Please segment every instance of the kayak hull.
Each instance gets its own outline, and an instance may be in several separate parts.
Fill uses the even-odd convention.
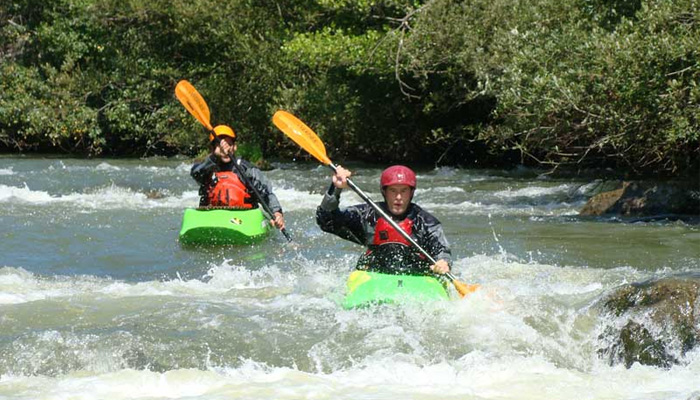
[[[260,242],[270,235],[270,224],[258,208],[245,210],[227,209],[199,209],[187,208],[184,213],[181,230],[179,234],[179,242],[184,245],[226,245],[251,244]]]
[[[356,270],[348,276],[346,295],[342,304],[343,308],[350,309],[364,307],[375,304],[390,303],[401,303],[449,300],[449,295],[444,284],[433,276],[413,275],[395,275]]]

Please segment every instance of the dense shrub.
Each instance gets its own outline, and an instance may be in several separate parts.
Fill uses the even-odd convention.
[[[452,83],[453,96],[465,102],[490,94],[497,100],[486,125],[478,131],[478,137],[495,150],[517,149],[522,155],[522,162],[581,168],[596,166],[616,167],[632,173],[697,171],[700,99],[698,95],[700,35],[696,2],[691,1],[625,2],[575,1],[553,2],[512,2],[504,0],[447,1],[430,2],[420,13],[407,52],[406,72],[425,77],[437,71]]]
[[[700,38],[697,0],[544,0],[520,2],[505,0],[276,0],[219,2],[214,0],[19,0],[0,8],[0,144],[8,151],[54,151],[90,155],[198,154],[205,146],[207,134],[172,96],[176,81],[187,78],[201,91],[210,107],[213,123],[231,124],[253,156],[282,157],[305,154],[270,124],[270,116],[280,107],[297,114],[320,135],[334,157],[372,160],[491,165],[513,162],[562,168],[611,167],[628,174],[693,175],[700,169],[700,87]]]

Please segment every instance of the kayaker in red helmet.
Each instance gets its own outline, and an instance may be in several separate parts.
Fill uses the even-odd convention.
[[[385,201],[377,203],[406,232],[437,261],[433,266],[399,233],[368,204],[359,204],[340,210],[339,205],[341,191],[348,187],[347,180],[351,176],[351,172],[343,167],[337,166],[331,185],[317,210],[316,216],[318,225],[322,230],[367,247],[367,251],[358,261],[357,268],[385,273],[404,274],[422,274],[429,273],[428,269],[434,273],[443,274],[450,271],[451,253],[440,222],[433,216],[412,201],[416,186],[416,174],[409,168],[402,165],[394,165],[384,170],[381,175],[380,188]]]
[[[245,209],[256,206],[255,196],[252,196],[252,190],[245,185],[246,179],[238,175],[233,163],[235,162],[268,205],[274,214],[272,224],[279,229],[284,229],[285,223],[282,208],[268,180],[259,169],[249,162],[240,158],[235,159],[231,156],[237,151],[236,135],[232,129],[225,125],[218,125],[210,135],[210,154],[203,162],[194,164],[191,170],[191,175],[200,185],[200,207],[225,207]]]

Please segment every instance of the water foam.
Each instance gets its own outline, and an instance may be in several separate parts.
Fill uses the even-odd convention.
[[[0,203],[17,203],[41,206],[48,205],[62,205],[93,210],[160,208],[175,208],[179,209],[198,204],[199,197],[196,191],[186,191],[179,195],[170,195],[161,193],[158,198],[154,198],[145,193],[138,192],[132,189],[118,186],[113,184],[109,186],[93,189],[86,193],[71,193],[63,195],[52,194],[46,191],[30,189],[25,183],[25,187],[19,187],[0,185]]]
[[[252,399],[273,398],[282,400],[305,398],[330,399],[391,399],[400,398],[423,399],[482,399],[487,398],[537,400],[544,398],[616,398],[650,399],[654,398],[693,399],[699,394],[696,378],[700,372],[700,362],[666,371],[648,367],[636,366],[628,370],[623,368],[604,368],[590,372],[561,368],[539,357],[512,356],[498,357],[482,352],[472,352],[456,361],[419,365],[400,355],[381,357],[356,367],[327,374],[302,372],[293,368],[269,366],[249,360],[237,368],[195,369],[178,369],[165,372],[126,369],[104,374],[87,374],[79,372],[54,378],[38,376],[17,376],[7,375],[0,377],[0,394],[7,394],[8,399],[68,398],[80,393],[80,399],[210,399],[233,398]]]

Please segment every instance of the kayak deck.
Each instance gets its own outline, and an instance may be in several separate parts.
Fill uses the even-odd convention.
[[[179,242],[184,245],[218,245],[241,244],[250,244],[258,242],[264,239],[269,235],[270,229],[269,223],[259,208],[242,210],[238,209],[199,209],[189,208],[184,211],[182,225],[179,235]]]
[[[346,295],[342,304],[343,308],[349,309],[368,306],[373,304],[418,302],[448,300],[449,296],[444,284],[434,277],[425,275],[396,275],[357,270],[352,272],[348,278]]]

